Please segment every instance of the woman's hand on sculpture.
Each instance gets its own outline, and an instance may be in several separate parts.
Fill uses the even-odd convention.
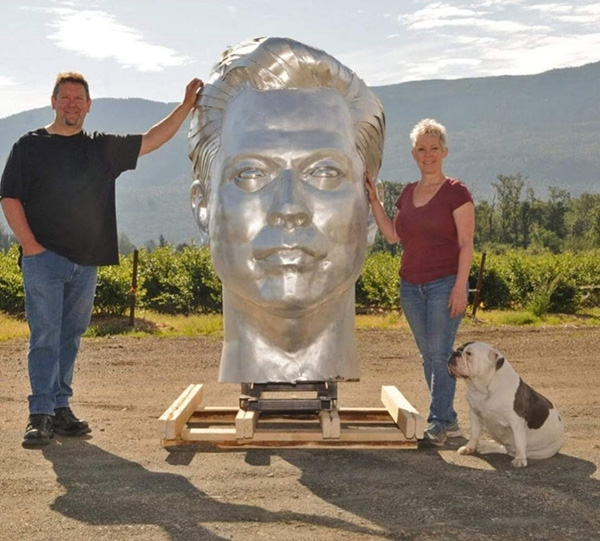
[[[366,191],[368,198],[371,203],[379,202],[377,191],[375,186],[375,182],[372,177],[369,171],[365,171],[365,183]]]

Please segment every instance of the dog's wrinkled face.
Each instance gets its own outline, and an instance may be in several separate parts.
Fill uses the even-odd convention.
[[[451,375],[455,377],[460,377],[468,379],[472,379],[492,373],[501,368],[504,362],[504,357],[497,351],[486,343],[480,342],[468,342],[459,347],[451,356],[448,361],[448,368]]]

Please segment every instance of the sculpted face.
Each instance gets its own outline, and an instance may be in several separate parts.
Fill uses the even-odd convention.
[[[216,270],[226,288],[242,298],[271,312],[289,317],[306,314],[355,285],[366,253],[368,208],[363,183],[364,166],[355,146],[352,121],[347,102],[338,92],[326,89],[257,91],[248,88],[231,100],[226,110],[222,128],[220,149],[211,170],[212,187],[208,210],[211,252]]]

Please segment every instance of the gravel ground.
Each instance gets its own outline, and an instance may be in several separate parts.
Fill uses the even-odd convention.
[[[27,415],[26,341],[0,343],[0,358],[4,376],[0,381],[2,444],[0,448],[0,539],[5,540],[268,540],[345,540],[385,539],[412,540],[594,540],[600,538],[600,357],[600,331],[590,328],[483,328],[470,326],[461,331],[458,341],[483,340],[501,349],[525,381],[556,403],[566,423],[566,442],[559,455],[544,461],[531,461],[526,469],[513,469],[507,455],[459,456],[455,451],[465,440],[459,438],[443,449],[422,447],[417,450],[220,450],[200,446],[167,452],[160,444],[156,420],[189,383],[205,383],[205,404],[213,406],[236,406],[240,386],[216,383],[221,344],[216,338],[141,338],[115,337],[84,339],[76,373],[73,410],[90,422],[94,432],[86,439],[58,437],[44,450],[25,450],[20,446]],[[427,413],[428,399],[415,346],[407,331],[359,331],[358,336],[362,374],[360,383],[339,384],[340,406],[379,406],[380,385],[396,385],[421,413]],[[460,382],[455,403],[465,432],[469,429],[464,384]]]

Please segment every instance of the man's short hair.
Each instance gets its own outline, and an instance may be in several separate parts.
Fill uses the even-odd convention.
[[[57,98],[59,90],[60,85],[67,82],[72,83],[80,84],[84,87],[86,94],[87,99],[90,99],[89,86],[87,81],[81,73],[77,72],[62,72],[57,75],[52,93],[52,97]]]
[[[205,86],[194,109],[189,136],[189,156],[193,163],[195,177],[200,183],[205,205],[210,195],[210,170],[214,159],[219,150],[223,115],[230,99],[249,88],[260,90],[301,89],[332,89],[337,91],[347,100],[354,123],[355,144],[366,168],[376,178],[381,165],[385,130],[385,119],[382,106],[378,98],[354,72],[323,51],[290,39],[270,37],[258,38],[240,43],[225,50],[222,54],[220,62],[214,66],[209,79],[209,84]]]

